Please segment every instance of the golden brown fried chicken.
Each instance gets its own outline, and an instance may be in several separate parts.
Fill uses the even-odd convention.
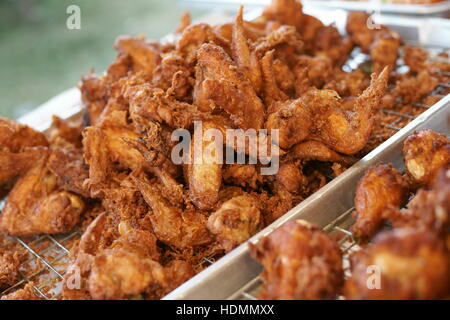
[[[132,60],[132,68],[135,73],[141,71],[145,74],[151,76],[157,64],[159,63],[160,57],[158,50],[155,44],[150,43],[145,37],[141,35],[142,36],[121,36],[117,38],[114,44],[114,48],[120,52],[121,54],[125,54],[130,56]]]
[[[75,147],[80,148],[82,147],[82,128],[81,123],[77,122],[72,123],[59,117],[54,115],[52,118],[52,123],[49,132],[48,136],[50,141],[53,142],[59,138],[64,140],[74,145]]]
[[[194,130],[194,136],[191,141],[189,153],[190,161],[185,167],[185,172],[186,178],[189,188],[189,195],[191,200],[196,207],[201,210],[208,210],[213,208],[219,199],[219,192],[222,182],[222,166],[223,158],[222,151],[224,142],[216,140],[216,136],[207,136],[207,131],[215,128],[214,122],[203,122],[201,126],[197,126]]]
[[[395,96],[401,98],[403,102],[407,103],[410,102],[417,102],[421,100],[425,95],[433,91],[439,84],[439,80],[431,74],[431,72],[427,69],[419,71],[418,75],[412,75],[408,74],[404,75],[396,81],[395,87],[392,91]]]
[[[209,216],[207,226],[209,231],[214,234],[224,250],[227,252],[231,250],[248,239],[258,231],[259,231],[262,225],[262,219],[257,199],[249,195],[240,195],[226,201],[213,213]]]
[[[141,175],[139,177],[133,176],[134,183],[141,193],[145,200],[151,208],[152,212],[149,217],[153,227],[153,231],[159,240],[173,247],[182,249],[188,247],[207,244],[211,242],[211,236],[206,228],[206,218],[202,213],[188,210],[183,210],[170,204],[161,193],[156,183],[151,183],[145,176]]]
[[[83,102],[86,107],[85,111],[84,118],[85,125],[92,125],[96,124],[108,101],[109,97],[109,86],[104,78],[99,77],[93,73],[89,73],[82,78],[78,86],[81,93],[81,97]]]
[[[11,152],[17,153],[28,147],[44,146],[48,146],[48,142],[45,136],[41,133],[25,125],[20,124],[15,121],[0,117],[0,148],[5,148]]]
[[[408,198],[408,185],[407,181],[398,170],[387,164],[379,163],[368,170],[358,183],[355,198],[356,221],[352,228],[355,237],[363,241],[368,240],[379,228],[383,222],[383,212],[391,207],[396,208],[400,208]]]
[[[20,277],[19,268],[24,256],[20,252],[16,252],[8,251],[0,249],[0,291],[9,287],[13,285],[19,281]]]
[[[301,52],[303,48],[303,43],[300,36],[294,26],[283,25],[269,33],[267,36],[259,38],[251,45],[253,49],[260,58],[268,51],[273,49],[282,47],[290,52]]]
[[[224,166],[222,176],[224,182],[243,187],[248,186],[254,189],[257,189],[257,183],[262,182],[262,178],[258,171],[256,165],[246,164],[230,164]]]
[[[314,54],[317,56],[323,56],[327,57],[332,61],[334,66],[341,67],[345,63],[348,58],[348,56],[353,48],[353,44],[351,40],[340,35],[336,27],[332,25],[328,26],[324,26],[318,29],[315,38],[315,43]]]
[[[347,19],[346,29],[355,45],[359,45],[363,52],[370,54],[373,65],[373,72],[380,73],[385,67],[389,67],[390,71],[394,70],[398,56],[398,50],[401,44],[401,40],[399,34],[396,32],[383,25],[369,25],[372,23],[371,16],[364,12],[349,12]]]
[[[236,16],[232,31],[232,56],[238,67],[241,72],[245,74],[252,84],[255,91],[257,94],[260,90],[262,85],[262,76],[259,62],[255,51],[251,50],[249,46],[248,41],[245,35],[245,30],[243,16],[243,7],[241,6],[239,11]]]
[[[304,24],[304,15],[302,11],[302,5],[300,1],[294,0],[274,0],[264,9],[263,16],[268,20],[272,20],[282,23],[280,24],[288,25],[296,27],[300,32],[306,24]]]
[[[276,181],[282,185],[288,192],[293,193],[298,193],[300,190],[300,188],[308,183],[308,181],[297,164],[293,162],[288,162],[280,165],[280,167],[276,175]]]
[[[373,112],[377,107],[386,88],[388,70],[386,69],[377,77],[373,74],[371,85],[358,97],[352,101],[352,108],[343,108],[343,100],[333,90],[323,90],[311,89],[295,101],[289,101],[276,112],[270,114],[266,123],[267,129],[279,129],[279,147],[287,149],[294,145],[307,139],[317,140],[325,144],[335,151],[351,155],[362,149],[366,144],[371,132],[373,120]]]
[[[408,45],[404,47],[404,54],[403,59],[405,63],[409,68],[412,72],[418,73],[423,70],[426,69],[426,63],[428,59],[428,54],[426,50],[422,48],[417,46]]]
[[[38,295],[38,294],[34,288],[34,284],[32,282],[28,282],[24,287],[6,295],[2,296],[1,296],[0,300],[42,300],[42,297]]]
[[[161,62],[155,69],[152,81],[153,85],[161,89],[166,91],[177,99],[183,101],[189,101],[191,93],[195,80],[192,76],[193,70],[187,66],[183,58],[178,53],[168,53],[163,57]]]
[[[302,220],[288,222],[274,231],[270,235],[263,238],[256,244],[250,244],[251,255],[265,268],[261,276],[263,283],[263,290],[262,298],[267,299],[334,299],[340,291],[343,281],[343,273],[341,252],[336,242],[330,239],[328,235],[318,228]]]
[[[48,161],[48,168],[58,177],[58,184],[61,189],[78,194],[89,199],[90,194],[84,183],[89,176],[89,172],[84,162],[82,149],[78,148],[74,145],[61,138],[57,138],[52,144]]]
[[[220,46],[230,54],[230,41],[226,38],[222,37],[220,33],[215,32],[215,31],[210,25],[203,23],[199,23],[190,26],[185,29],[180,37],[176,43],[176,51],[180,53],[184,58],[188,65],[194,64],[197,58],[197,51],[203,44],[208,43],[212,43],[216,45]]]
[[[255,91],[252,84],[242,72],[238,70],[236,66],[231,59],[221,47],[211,44],[204,44],[197,50],[198,63],[196,67],[196,84],[194,90],[194,103],[205,109],[213,109],[217,107],[229,114],[235,125],[245,130],[250,128],[259,129],[262,127],[264,119],[264,106]]]
[[[47,153],[47,147],[27,147],[20,152],[16,153],[10,151],[6,148],[0,148],[0,185],[6,184],[13,181],[17,177],[24,174],[43,156]]]
[[[382,71],[385,67],[389,67],[389,70],[392,71],[395,69],[398,56],[398,51],[401,44],[400,37],[397,32],[392,31],[383,29],[375,33],[374,40],[370,48],[370,53],[371,59],[373,64],[372,71],[378,73]]]
[[[289,153],[289,157],[300,160],[315,160],[333,162],[339,163],[344,165],[349,166],[355,163],[358,159],[353,157],[339,154],[332,150],[324,144],[318,141],[310,140],[297,144],[291,148]]]
[[[450,225],[450,170],[448,166],[441,169],[438,173],[432,186],[431,190],[420,189],[408,204],[406,209],[402,210],[388,210],[385,214],[395,227],[399,227],[408,226],[416,228],[425,228],[442,234]]]
[[[80,216],[84,208],[84,203],[78,196],[69,192],[59,190],[57,186],[57,178],[47,167],[48,156],[44,156],[23,176],[18,180],[10,193],[0,216],[0,230],[10,235],[17,236],[28,236],[46,233],[51,234],[67,232],[71,230],[80,220]]]
[[[316,56],[312,57],[303,55],[298,57],[296,66],[295,67],[295,74],[297,75],[296,82],[296,95],[299,97],[304,93],[305,89],[309,89],[309,87],[313,86],[317,88],[322,88],[324,84],[330,80],[334,72],[332,62],[329,57],[323,56]],[[307,86],[305,87],[304,81],[305,75],[307,80]]]
[[[346,72],[334,70],[332,80],[325,84],[323,88],[333,90],[337,92],[341,97],[355,96],[359,96],[369,84],[369,81],[363,71],[357,69],[351,72]]]
[[[450,163],[450,140],[445,135],[426,129],[420,131],[416,131],[405,140],[403,148],[405,167],[408,174],[418,185],[425,186],[430,186],[433,182],[435,176],[440,169]]]
[[[435,236],[433,232],[411,228],[402,228],[383,232],[376,236],[373,242],[365,248],[351,256],[351,264],[352,276],[345,284],[345,295],[347,299],[444,299],[450,290],[450,254],[443,241]],[[379,277],[377,282],[374,277]]]
[[[370,47],[373,41],[375,34],[375,30],[367,27],[370,17],[370,15],[364,12],[350,11],[347,16],[346,29],[347,33],[350,35],[351,39],[354,43],[360,47],[363,52],[369,53]]]
[[[272,50],[267,52],[261,60],[261,65],[263,76],[264,81],[263,86],[263,96],[265,104],[270,110],[274,102],[289,100],[289,96],[279,88],[273,67],[274,62],[273,59],[274,50]]]
[[[89,292],[93,299],[121,299],[134,296],[142,292],[152,283],[157,281],[163,271],[163,267],[156,261],[159,259],[159,253],[156,246],[156,238],[150,233],[140,230],[131,230],[113,242],[111,246],[107,249],[102,251],[93,258],[91,270],[88,280],[88,284]]]

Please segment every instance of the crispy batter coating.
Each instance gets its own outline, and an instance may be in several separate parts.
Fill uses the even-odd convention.
[[[5,289],[17,283],[20,279],[19,268],[22,261],[24,257],[18,252],[4,251],[0,249],[0,290]]]
[[[194,131],[194,136],[191,142],[189,154],[190,152],[191,162],[185,166],[186,177],[189,188],[189,195],[191,200],[198,209],[203,210],[213,209],[219,198],[219,192],[222,182],[222,160],[221,155],[217,153],[223,147],[220,141],[216,141],[214,137],[209,137],[206,135],[207,131],[215,127],[214,122],[203,122],[201,127],[197,127]],[[201,134],[202,139],[198,134]]]
[[[431,190],[419,189],[415,196],[408,204],[406,210],[390,210],[386,212],[386,216],[392,223],[396,227],[410,226],[416,228],[425,228],[441,234],[445,232],[450,225],[450,173],[448,165],[439,171],[433,184]]]
[[[141,71],[151,76],[160,58],[159,53],[157,49],[153,44],[146,40],[145,36],[121,36],[117,38],[114,44],[114,48],[115,48],[122,54],[126,54],[130,56],[132,60],[132,65],[133,71],[137,72]]]
[[[50,172],[47,166],[48,157],[43,157],[23,176],[18,180],[10,193],[0,217],[0,230],[10,235],[17,236],[28,236],[46,233],[51,234],[67,232],[71,230],[80,220],[80,216],[84,209],[84,202],[76,195],[68,192],[59,190],[57,186],[57,179],[55,175]]]
[[[198,63],[196,69],[196,84],[194,90],[194,102],[205,109],[210,108],[219,107],[229,114],[235,125],[245,130],[250,128],[259,129],[262,127],[264,118],[264,107],[260,99],[257,95],[252,85],[245,75],[238,69],[231,59],[221,47],[211,44],[204,44],[197,50]]]
[[[84,162],[82,149],[78,148],[74,145],[61,138],[58,138],[53,142],[48,161],[48,168],[58,177],[58,185],[64,190],[75,193],[84,197],[89,198],[90,194],[84,183],[89,176],[89,172]]]
[[[28,147],[17,153],[12,152],[5,148],[1,149],[0,147],[0,167],[2,168],[0,172],[0,185],[5,184],[11,181],[15,178],[26,173],[43,155],[47,153],[47,147]]]
[[[209,216],[207,226],[211,233],[215,235],[223,248],[227,253],[259,231],[262,225],[262,219],[257,199],[248,195],[241,195],[226,201],[213,213]]]
[[[397,81],[394,89],[393,90],[393,94],[401,98],[405,103],[412,102],[418,102],[425,95],[429,93],[435,89],[439,85],[439,80],[431,74],[431,72],[427,69],[419,71],[418,75],[405,75],[398,80]]]
[[[132,177],[135,183],[145,200],[152,209],[152,213],[149,217],[154,231],[159,240],[167,244],[176,248],[183,248],[207,244],[211,242],[211,236],[206,228],[206,218],[202,213],[188,210],[184,211],[177,207],[171,205],[163,196],[154,183],[153,184],[144,176]]]
[[[391,207],[396,208],[400,208],[408,198],[408,185],[407,181],[398,170],[394,168],[389,164],[380,163],[368,170],[358,183],[355,197],[356,221],[352,228],[355,237],[363,241],[369,239],[380,227],[383,222],[383,211]]]
[[[385,69],[378,77],[373,75],[371,84],[360,96],[353,100],[351,110],[342,108],[343,101],[336,92],[329,90],[323,90],[311,89],[295,101],[289,101],[276,112],[269,115],[266,125],[267,129],[279,129],[279,147],[286,149],[309,138],[323,142],[335,151],[346,154],[354,154],[364,147],[370,135],[373,123],[373,113],[379,104],[386,87],[389,70]]]
[[[408,174],[418,185],[431,185],[435,176],[441,168],[450,163],[450,141],[445,135],[426,129],[420,131],[416,131],[405,140],[403,148],[405,167]]]
[[[96,255],[92,262],[92,268],[88,281],[89,292],[93,299],[121,299],[134,296],[145,290],[152,282],[157,281],[163,271],[161,265],[156,261],[159,257],[156,246],[156,239],[152,234],[139,230],[131,230],[121,237],[112,243],[111,247],[103,251]]]
[[[341,155],[336,152],[332,150],[324,144],[318,141],[310,140],[297,144],[291,148],[289,155],[291,157],[294,159],[309,160],[314,160],[327,161],[339,163],[348,166],[354,164],[358,159],[351,156]]]
[[[301,220],[288,222],[274,231],[270,235],[263,238],[256,244],[250,244],[250,250],[253,257],[265,267],[261,275],[264,290],[262,295],[263,299],[278,299],[282,300],[289,299],[333,299],[338,294],[343,283],[343,273],[341,252],[336,242],[332,240],[321,229]]]
[[[11,152],[18,153],[25,148],[29,147],[44,146],[48,146],[48,142],[45,136],[41,133],[25,125],[20,124],[12,120],[4,118],[0,118],[0,147],[1,149],[5,148]]]
[[[41,296],[40,297],[32,285],[35,285],[31,282],[29,282],[22,288],[1,297],[0,300],[43,300]]]
[[[345,295],[347,299],[444,299],[450,290],[450,254],[443,241],[437,237],[430,231],[411,228],[402,228],[383,232],[376,236],[370,245],[351,256],[352,277],[345,283]],[[379,277],[379,287],[377,288],[374,276]]]

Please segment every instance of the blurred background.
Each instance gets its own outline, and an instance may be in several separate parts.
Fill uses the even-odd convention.
[[[134,0],[130,1],[116,0],[0,0],[0,117],[17,118],[31,110],[62,91],[76,85],[82,75],[92,69],[101,72],[112,62],[116,54],[111,45],[119,34],[144,34],[150,38],[157,39],[173,31],[178,26],[179,18],[186,7],[176,0]],[[74,4],[81,8],[81,30],[68,30],[65,22],[69,16],[66,12],[67,6]],[[206,9],[195,7],[189,9],[194,19],[206,13]]]

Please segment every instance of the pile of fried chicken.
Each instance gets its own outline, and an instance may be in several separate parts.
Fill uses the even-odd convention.
[[[350,255],[351,278],[344,280],[344,274],[342,254],[337,242],[322,230],[302,220],[287,223],[251,247],[251,253],[265,268],[261,277],[264,283],[263,299],[333,299],[343,294],[346,299],[448,299],[450,295],[450,139],[446,136],[424,128],[405,139],[403,151],[406,174],[402,174],[390,164],[380,163],[368,169],[357,185],[355,200],[356,220],[352,228],[353,235],[363,248]]]
[[[341,35],[334,25],[326,26],[316,18],[303,13],[301,3],[294,0],[274,0],[255,21],[244,21],[242,7],[233,22],[220,25],[192,24],[187,13],[169,41],[148,41],[144,36],[120,36],[114,45],[119,55],[104,75],[86,74],[79,85],[85,107],[81,121],[67,121],[54,116],[52,127],[44,134],[10,120],[0,118],[0,194],[7,197],[0,218],[0,231],[7,236],[29,237],[41,234],[59,234],[78,228],[82,235],[71,251],[71,263],[65,274],[62,298],[67,299],[121,299],[132,298],[159,299],[203,269],[204,258],[221,256],[245,241],[338,175],[391,134],[379,138],[384,129],[378,110],[382,108],[396,110],[418,102],[433,104],[436,100],[423,102],[424,98],[435,89],[444,76],[439,72],[450,67],[428,61],[427,52],[417,47],[408,47],[404,58],[411,71],[401,74],[395,72],[402,41],[398,34],[385,26],[372,30],[367,28],[367,13],[350,13],[347,26],[348,36]],[[200,164],[177,165],[170,158],[176,142],[170,138],[176,129],[187,129],[196,137],[196,131],[211,128],[224,132],[230,129],[279,130],[279,140],[267,135],[268,144],[276,144],[280,161],[278,174],[260,175],[260,169],[268,164],[222,164],[207,158]],[[20,278],[17,272],[21,258],[12,252],[0,252],[0,289],[7,288]],[[359,69],[347,73],[341,69],[355,47],[370,56],[373,73]],[[4,298],[29,298],[33,288],[29,285]],[[213,142],[205,139],[199,142],[206,148]],[[202,121],[203,127],[193,128],[196,121]]]

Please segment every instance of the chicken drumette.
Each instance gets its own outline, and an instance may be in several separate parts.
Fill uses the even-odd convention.
[[[256,244],[250,244],[251,255],[265,267],[261,277],[264,283],[264,289],[262,297],[266,299],[333,299],[340,291],[343,280],[342,258],[339,246],[326,234],[318,228],[304,221],[290,221],[274,231],[270,235],[263,238]]]
[[[376,236],[372,243],[365,248],[351,256],[351,263],[352,277],[345,283],[345,296],[349,299],[442,299],[448,295],[450,288],[450,255],[443,240],[438,238],[433,232],[411,228],[402,228],[383,232]]]

